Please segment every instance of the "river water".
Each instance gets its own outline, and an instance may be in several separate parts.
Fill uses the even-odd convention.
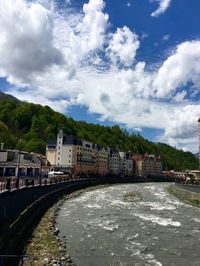
[[[180,201],[168,193],[165,189],[169,184],[159,183],[144,183],[142,184],[129,184],[112,186],[83,193],[79,197],[67,200],[62,205],[57,218],[57,226],[60,230],[59,236],[66,246],[75,264],[79,266],[104,266],[111,265],[116,266],[120,265],[153,266],[168,266],[172,265],[179,266],[187,266],[200,265],[200,209],[186,204]],[[124,196],[129,192],[139,192],[143,199],[132,202],[125,201]]]

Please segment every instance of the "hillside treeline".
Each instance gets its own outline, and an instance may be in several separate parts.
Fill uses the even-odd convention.
[[[139,134],[129,134],[126,130],[122,129],[117,125],[112,127],[108,126],[103,126],[96,124],[92,124],[81,121],[76,121],[60,113],[54,111],[49,107],[25,102],[21,102],[11,97],[4,98],[0,98],[0,142],[4,142],[4,148],[24,150],[26,151],[33,152],[45,153],[45,149],[48,139],[55,137],[59,129],[63,128],[65,133],[75,135],[82,139],[88,140],[103,146],[115,147],[121,150],[130,151],[140,154],[148,153],[158,155],[160,155],[163,161],[164,169],[173,169],[178,170],[198,168],[198,159],[191,153],[178,150],[166,144],[160,143],[154,143],[145,139]]]

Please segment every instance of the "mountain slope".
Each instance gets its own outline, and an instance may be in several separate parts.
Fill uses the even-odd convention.
[[[143,138],[140,134],[135,134],[129,135],[127,132],[116,125],[111,127],[87,123],[83,121],[76,121],[60,113],[54,111],[49,107],[20,101],[13,97],[1,92],[0,95],[0,142],[4,142],[4,148],[14,148],[22,150],[44,153],[46,144],[49,138],[55,137],[59,129],[63,128],[65,133],[75,135],[82,139],[85,139],[104,146],[116,147],[122,150],[130,150],[135,153],[149,153],[159,155],[162,157],[165,169],[173,169],[177,170],[190,169],[194,169],[198,167],[198,159],[191,153],[178,150],[166,144],[158,143],[156,144]]]

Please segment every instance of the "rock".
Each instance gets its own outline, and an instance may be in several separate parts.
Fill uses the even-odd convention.
[[[44,258],[43,261],[48,263],[49,262],[49,258]]]
[[[58,228],[55,228],[54,232],[56,235],[60,232]]]

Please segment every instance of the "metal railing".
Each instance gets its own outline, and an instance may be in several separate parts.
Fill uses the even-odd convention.
[[[14,191],[20,189],[31,187],[40,186],[44,186],[51,185],[59,183],[72,181],[75,180],[79,180],[84,179],[76,176],[75,177],[63,176],[58,176],[60,177],[48,178],[41,178],[33,179],[27,178],[29,179],[22,178],[24,179],[14,178],[16,179],[6,178],[8,179],[4,181],[0,181],[0,193],[8,191]]]

